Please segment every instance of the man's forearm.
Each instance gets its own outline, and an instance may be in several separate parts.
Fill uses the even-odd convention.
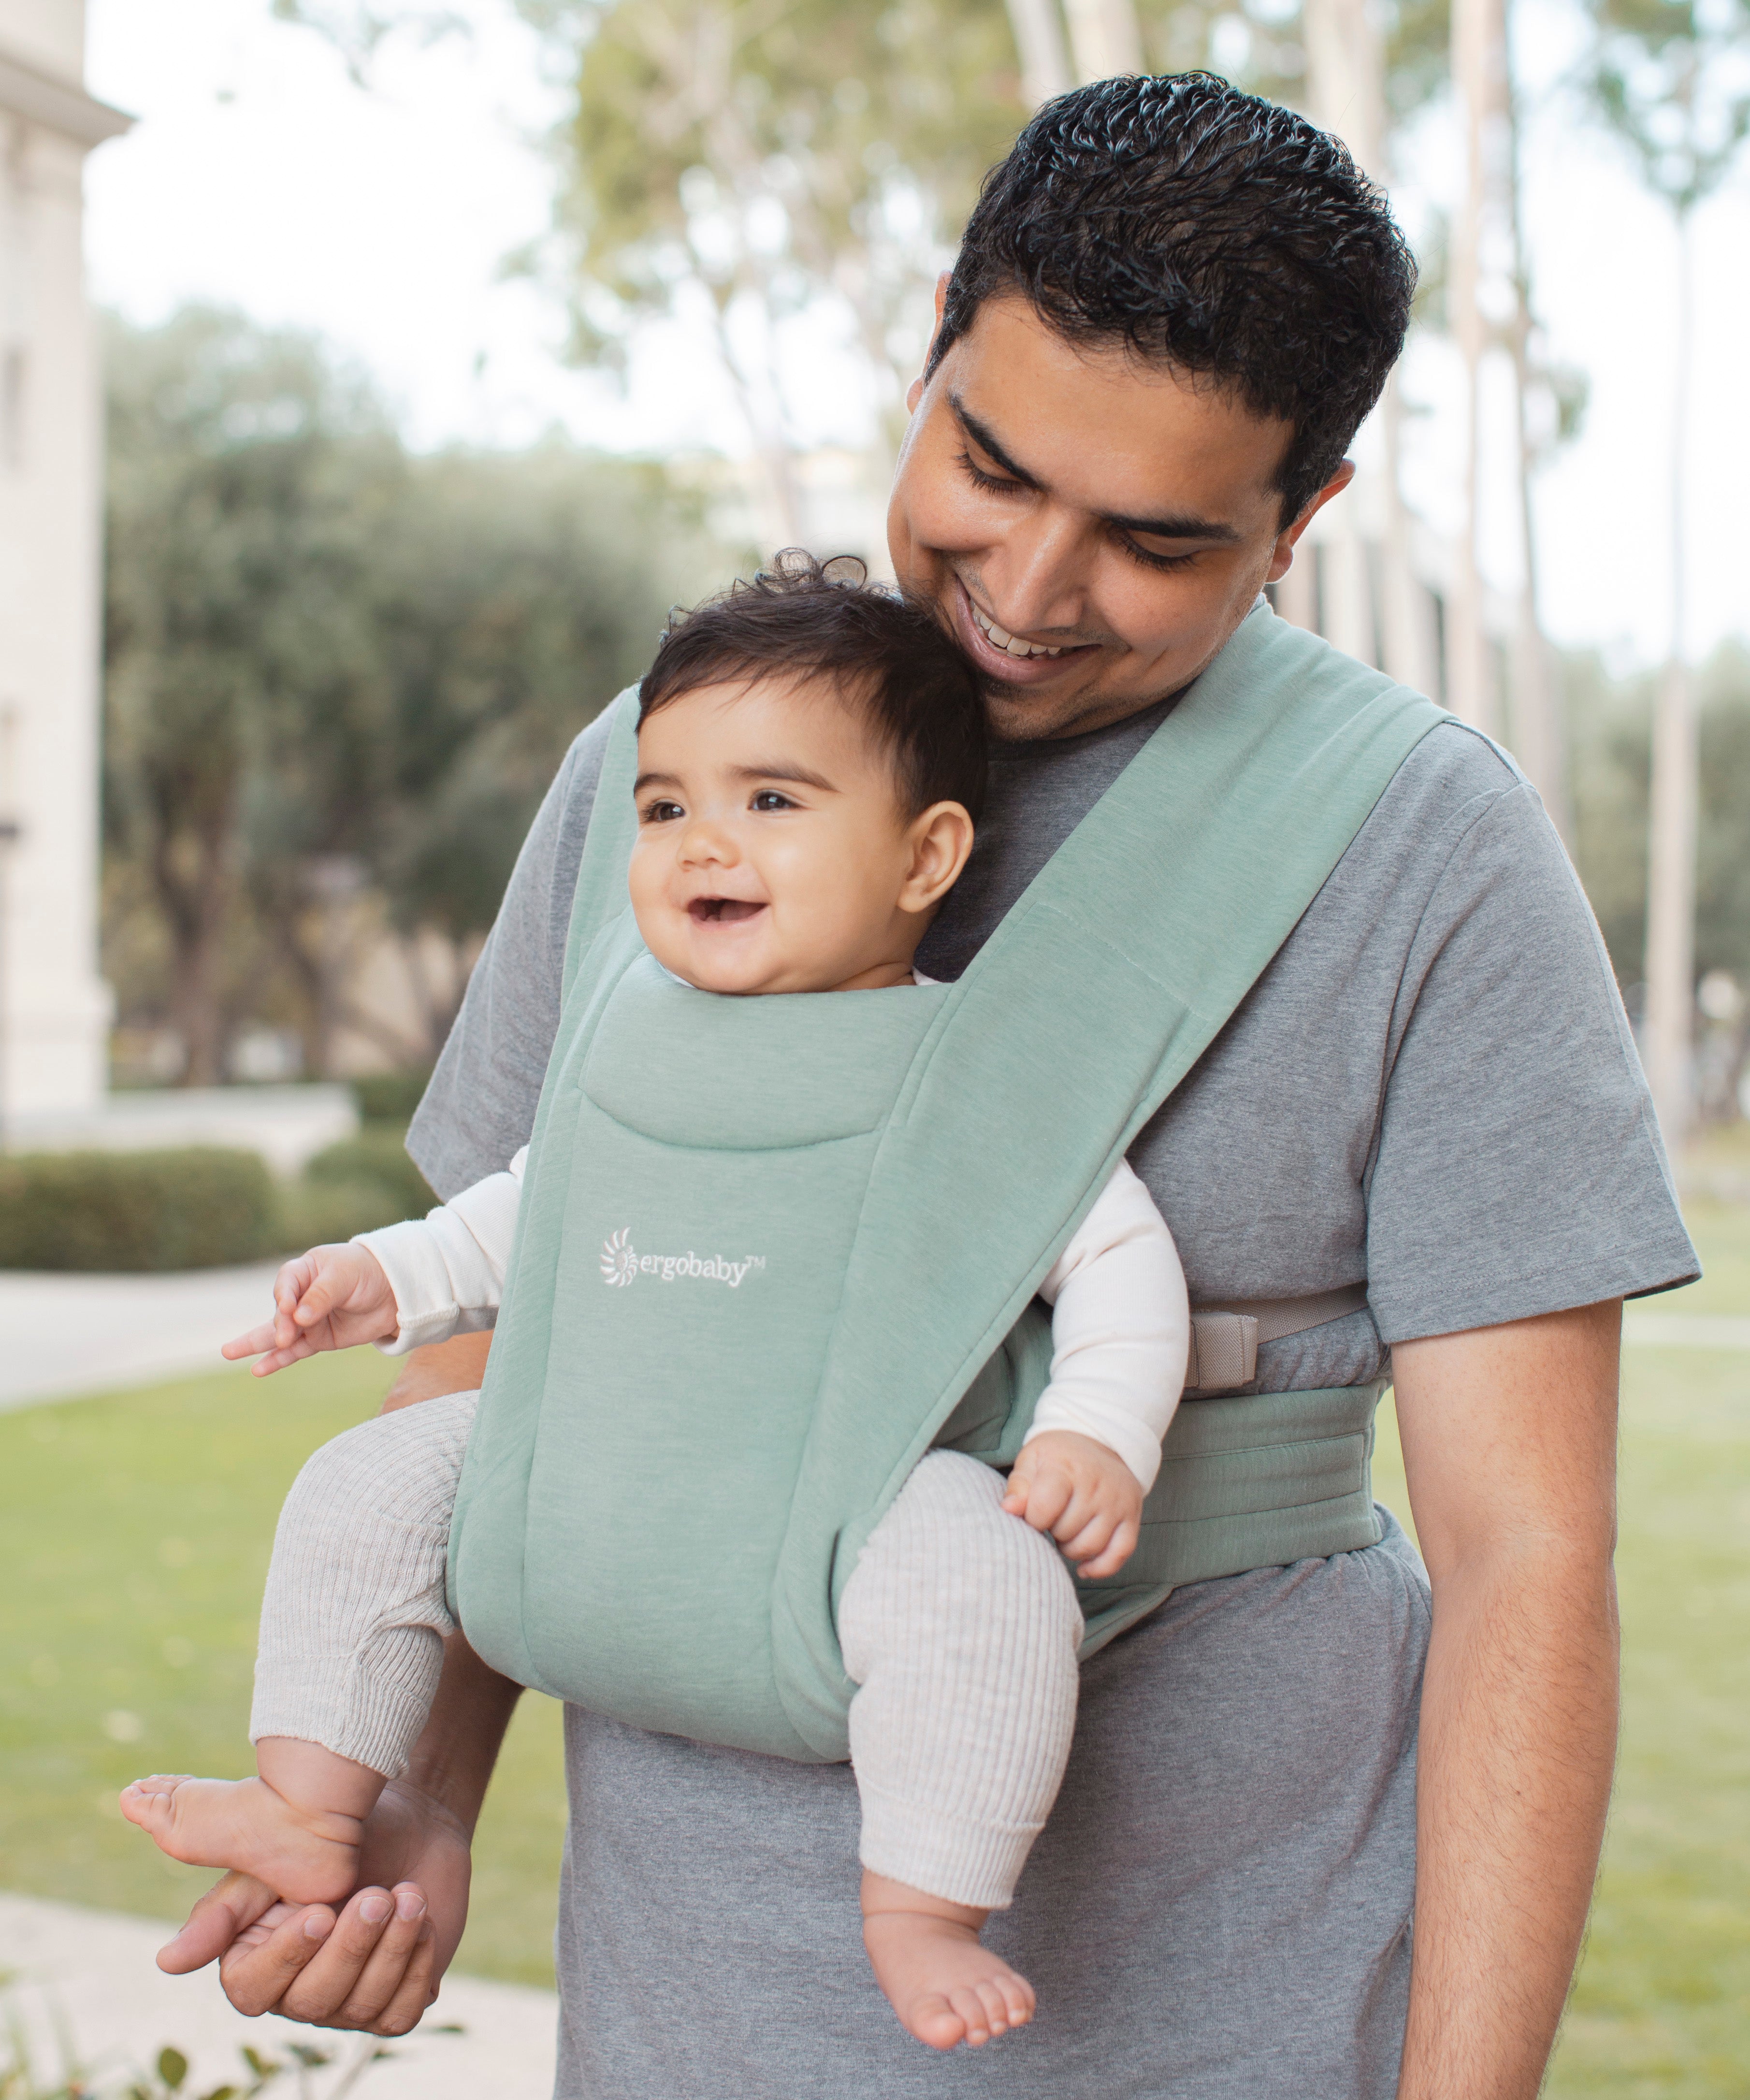
[[[1433,1631],[1424,1680],[1418,1753],[1417,1882],[1410,2010],[1399,2100],[1536,2100],[1573,1972],[1597,1868],[1613,1767],[1616,1727],[1618,1636],[1614,1581],[1616,1412],[1620,1307],[1614,1302],[1399,1346],[1394,1351],[1399,1414],[1412,1502],[1433,1586]]]
[[[1607,1560],[1532,1542],[1515,1563],[1449,1570],[1439,1587],[1422,1698],[1417,1770],[1417,1857],[1412,2000],[1399,2100],[1531,2100],[1538,2091],[1571,1979],[1593,1889],[1611,1786],[1616,1731],[1617,1628],[1614,1584]]]
[[[405,1782],[439,1804],[471,1835],[522,1688],[489,1669],[459,1633],[447,1641],[442,1678],[426,1726],[411,1756]],[[491,1335],[475,1332],[413,1351],[384,1402],[385,1412],[479,1386],[483,1381]]]
[[[522,1687],[491,1670],[457,1633],[446,1643],[443,1676],[425,1729],[411,1754],[405,1781],[445,1808],[471,1837]]]

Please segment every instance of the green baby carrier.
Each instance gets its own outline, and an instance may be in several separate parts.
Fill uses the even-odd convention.
[[[1259,608],[1251,614],[951,985],[744,999],[707,994],[672,979],[645,950],[626,899],[637,740],[634,696],[617,704],[573,908],[562,1018],[534,1127],[514,1255],[452,1529],[451,1599],[474,1647],[521,1683],[646,1728],[809,1762],[844,1758],[849,1698],[835,1613],[862,1544],[916,1462],[933,1445],[1009,1465],[1048,1378],[1051,1325],[1035,1291],[1136,1135],[1207,1048],[1305,910],[1438,708]],[[1188,1582],[1376,1542],[1368,1471],[1380,1385],[1187,1402],[1175,1418],[1135,1555],[1116,1578],[1081,1585],[1089,1652]]]

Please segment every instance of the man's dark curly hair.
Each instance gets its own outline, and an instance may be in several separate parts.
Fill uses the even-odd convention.
[[[707,686],[772,678],[827,687],[860,714],[892,763],[899,801],[908,819],[941,800],[959,801],[976,822],[982,812],[986,785],[987,735],[983,699],[971,667],[927,607],[866,581],[865,564],[855,556],[839,556],[822,563],[803,549],[780,551],[772,566],[693,609],[672,615],[640,691],[640,725],[672,701]]]
[[[1358,426],[1376,402],[1404,342],[1417,276],[1415,262],[1384,199],[1340,142],[1289,109],[1239,91],[1212,74],[1197,73],[1100,81],[1045,104],[985,183],[953,270],[929,369],[969,329],[985,300],[1020,292],[1059,336],[1072,344],[1115,345],[1229,387],[1255,413],[1292,422],[1294,434],[1278,472],[1285,522],[1296,516],[1338,466]]]

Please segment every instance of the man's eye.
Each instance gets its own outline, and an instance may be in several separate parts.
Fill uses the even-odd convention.
[[[646,823],[668,823],[684,816],[685,813],[681,805],[671,801],[657,801],[647,805],[644,814]]]
[[[789,797],[775,790],[756,791],[752,799],[752,806],[756,812],[766,812],[791,809],[796,806]]]

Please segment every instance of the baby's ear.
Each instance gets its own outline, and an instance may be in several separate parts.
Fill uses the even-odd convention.
[[[972,845],[974,834],[972,818],[961,803],[945,801],[931,805],[914,819],[909,828],[912,845],[911,866],[899,899],[901,908],[917,912],[932,911],[949,892],[963,869]]]

